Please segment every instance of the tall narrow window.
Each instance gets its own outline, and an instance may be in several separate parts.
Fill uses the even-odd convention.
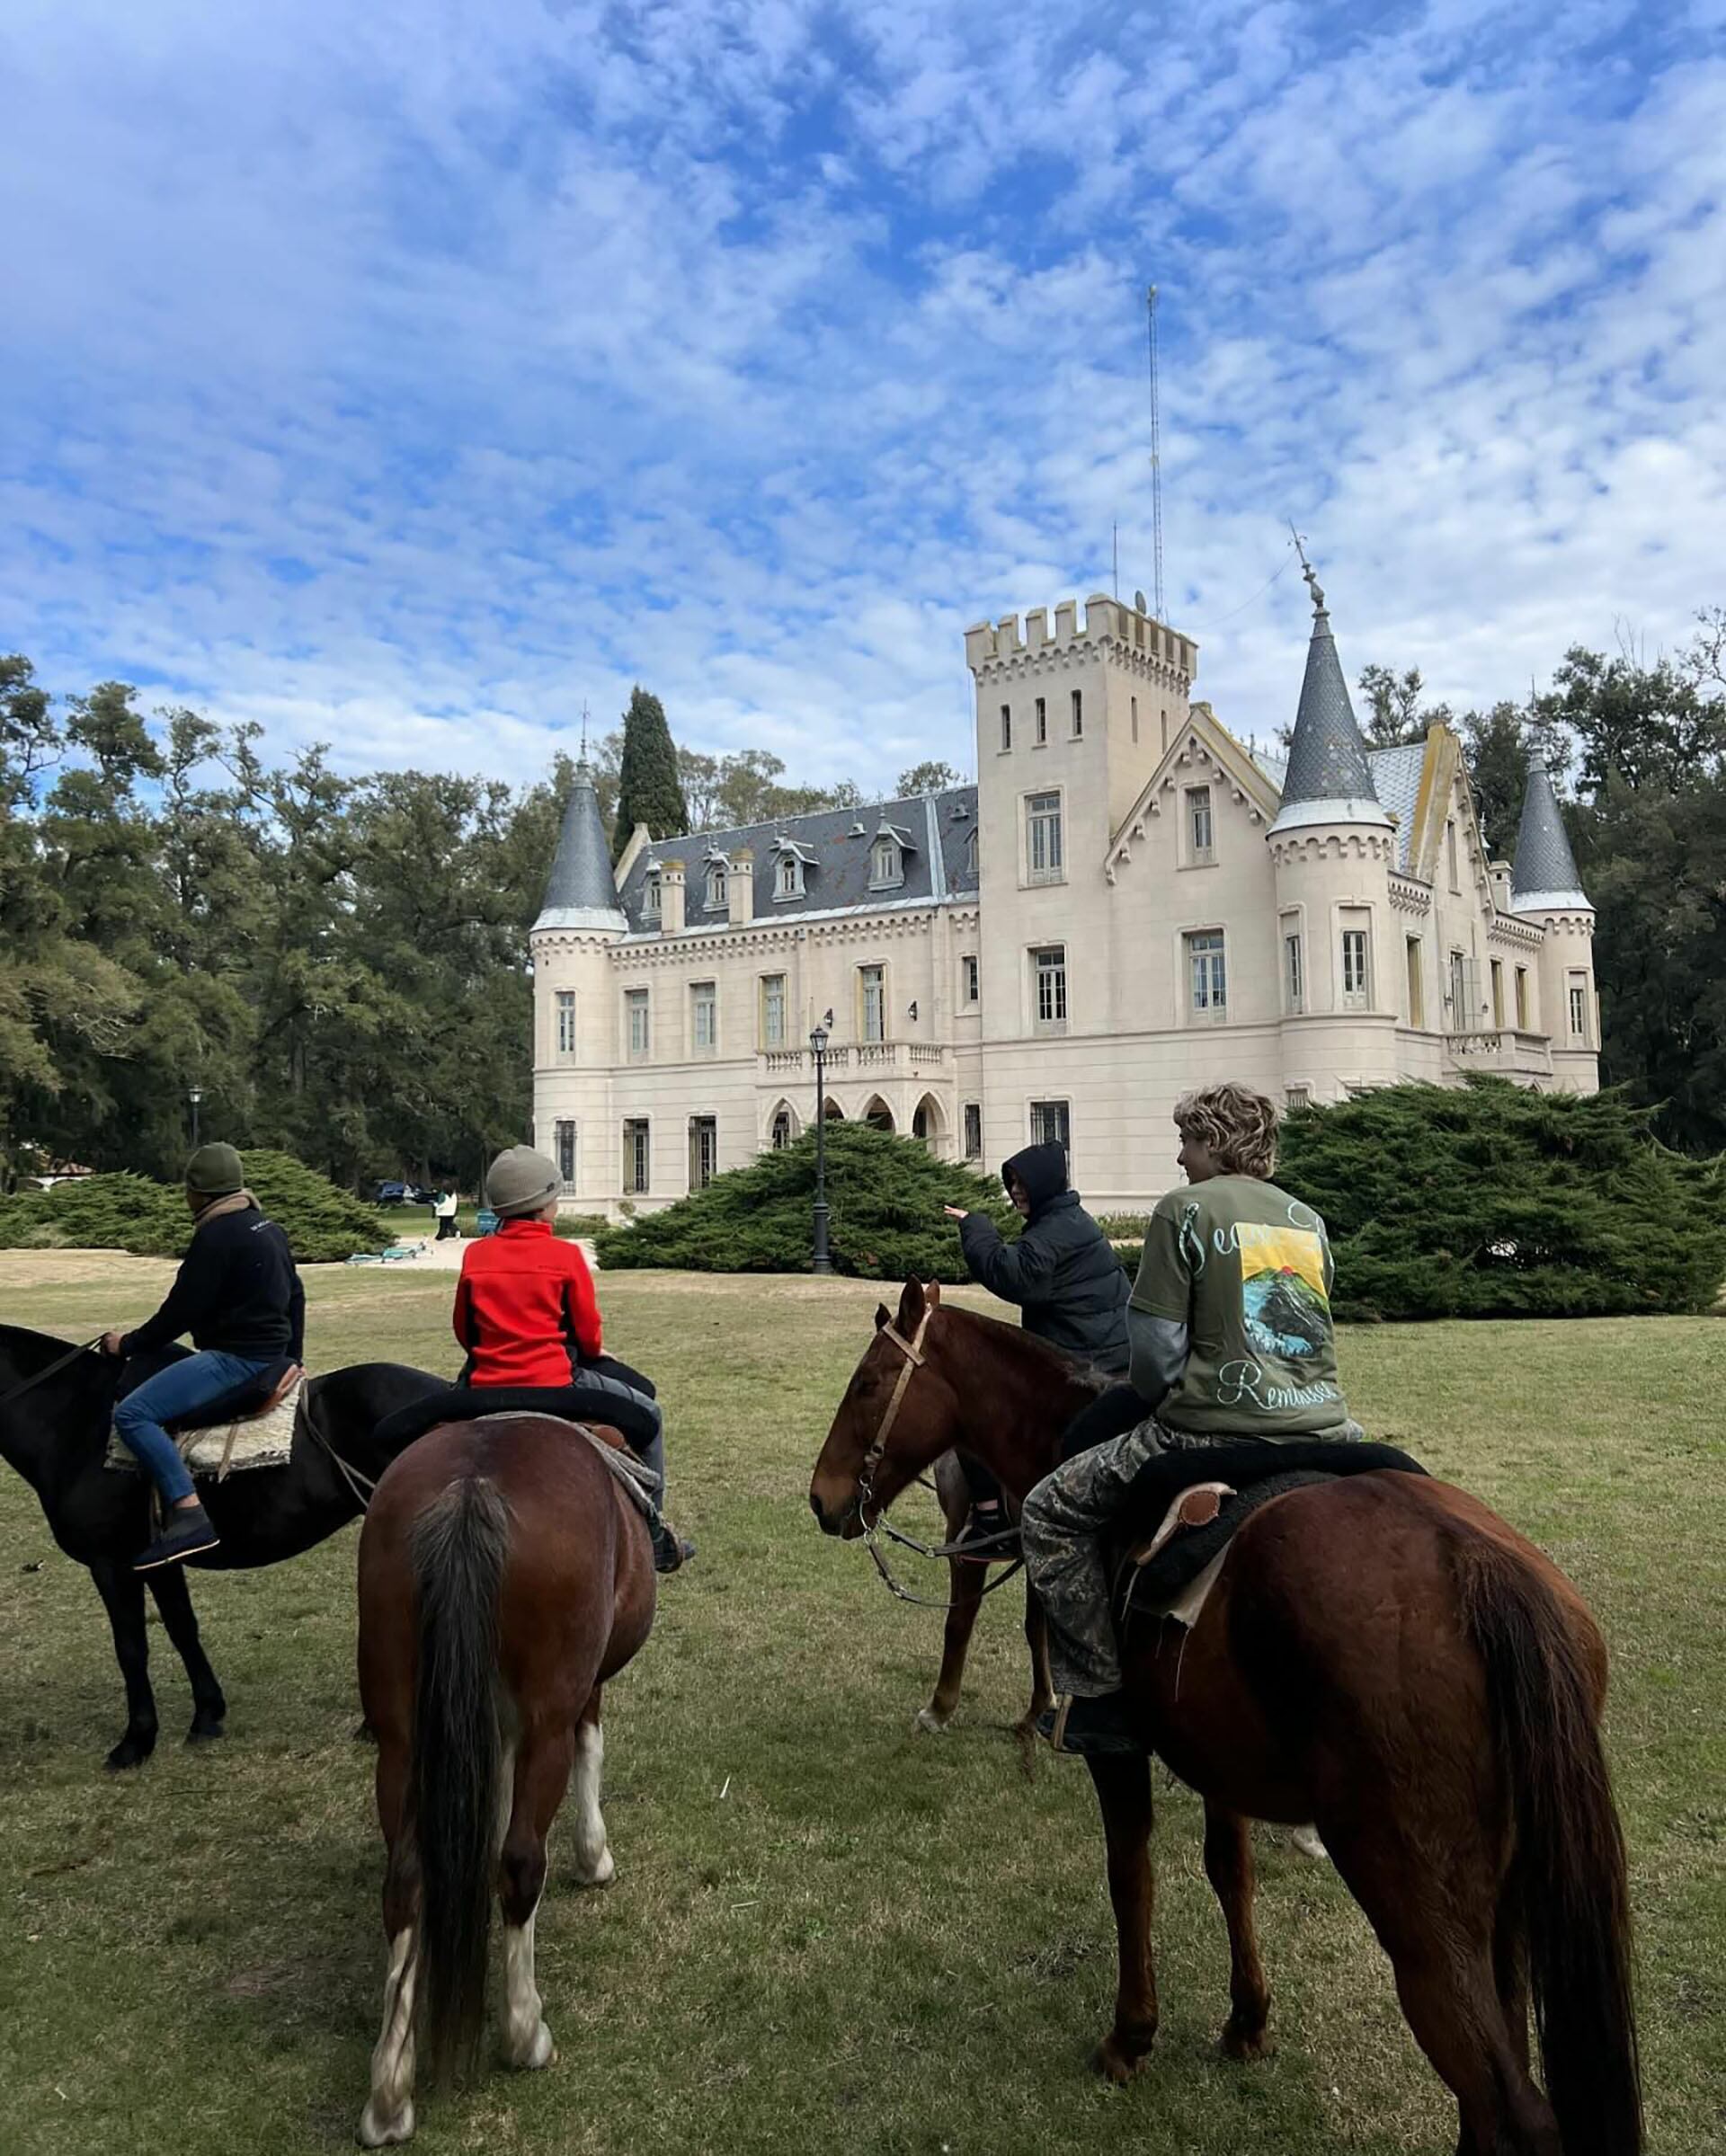
[[[1034,711],[1034,738],[1036,745],[1045,745],[1047,740],[1047,722],[1045,699],[1040,696],[1035,699]]]
[[[565,1193],[573,1192],[576,1186],[576,1126],[573,1121],[558,1121],[555,1125],[556,1157],[562,1190]]]
[[[1139,741],[1139,716],[1136,696],[1130,698],[1131,740],[1135,746]]]
[[[1467,967],[1465,955],[1461,950],[1453,950],[1450,954],[1449,966],[1451,1016],[1450,1030],[1455,1034],[1469,1030],[1469,1016],[1467,1007]]]
[[[690,990],[691,1012],[691,1051],[698,1055],[712,1054],[716,1051],[717,1035],[716,983],[710,980],[692,983]]]
[[[1057,792],[1029,794],[1026,801],[1028,881],[1035,884],[1063,881],[1061,800]]]
[[[1224,936],[1220,930],[1189,934],[1185,939],[1188,959],[1190,1008],[1196,1018],[1221,1019],[1226,1016],[1227,997]]]
[[[575,998],[573,991],[560,990],[556,994],[556,1052],[560,1058],[573,1057],[575,1050]]]
[[[650,1051],[650,1030],[649,991],[645,988],[626,990],[627,1056],[631,1061],[647,1060]]]
[[[980,967],[978,956],[965,954],[961,960],[963,1001],[968,1004],[976,1004],[980,999]]]
[[[777,1049],[784,1047],[787,1036],[786,1015],[787,1011],[786,995],[787,979],[784,974],[770,974],[763,977],[761,988],[761,1031],[763,1048]]]
[[[981,1106],[979,1103],[971,1102],[964,1104],[963,1113],[964,1156],[968,1160],[981,1158],[983,1150]]]
[[[1196,865],[1206,865],[1214,861],[1212,791],[1208,785],[1187,788],[1190,861]]]
[[[1071,735],[1075,740],[1083,737],[1083,717],[1082,691],[1074,688],[1071,695]]]
[[[1570,1038],[1574,1043],[1586,1044],[1588,1038],[1588,993],[1586,977],[1579,974],[1571,974],[1569,979],[1569,1005]]]
[[[787,852],[780,857],[776,878],[776,896],[783,899],[803,895],[803,862],[796,855]]]
[[[1405,939],[1409,1024],[1413,1029],[1424,1028],[1424,1003],[1420,944],[1418,938],[1411,937]]]
[[[774,1114],[771,1124],[770,1141],[772,1149],[787,1149],[793,1141],[792,1118],[788,1108],[781,1107]]]
[[[967,836],[965,856],[966,877],[974,881],[979,875],[979,833],[974,828]]]
[[[627,1195],[645,1194],[649,1190],[651,1166],[650,1145],[650,1125],[647,1119],[629,1119],[623,1124],[624,1187]]]
[[[1526,1031],[1529,1025],[1529,1004],[1527,986],[1527,969],[1518,965],[1515,970],[1515,1002],[1516,1022],[1518,1030]]]
[[[726,863],[716,862],[709,865],[707,874],[707,888],[706,903],[708,909],[725,909],[728,904],[728,877]]]
[[[878,1043],[885,1040],[885,975],[883,967],[875,965],[859,968],[860,1036],[865,1043]]]
[[[645,875],[643,886],[643,912],[645,918],[659,918],[662,909],[662,877],[658,871],[654,871]]]
[[[1364,1007],[1369,1000],[1368,966],[1369,949],[1367,930],[1364,927],[1345,927],[1341,933],[1342,984],[1345,1007]]]
[[[1010,705],[1003,703],[1000,707],[1001,749],[1003,752],[1010,751],[1012,745]]]
[[[1067,988],[1064,945],[1040,948],[1032,953],[1035,979],[1035,1015],[1036,1029],[1045,1032],[1064,1032],[1067,1019]]]
[[[1070,1151],[1070,1105],[1065,1099],[1030,1102],[1030,1139],[1033,1143],[1056,1143]]]
[[[1502,1028],[1505,1024],[1503,968],[1502,963],[1495,958],[1490,961],[1490,976],[1492,1022],[1495,1028]]]
[[[890,837],[877,838],[872,849],[871,888],[896,885],[903,881],[901,852],[897,842]]]
[[[1446,826],[1448,875],[1449,888],[1455,893],[1461,890],[1455,823],[1454,820],[1448,820]]]
[[[690,1118],[689,1128],[689,1186],[691,1191],[702,1190],[711,1182],[716,1170],[716,1120],[711,1115],[697,1115]]]
[[[1303,1011],[1303,966],[1301,933],[1296,929],[1286,932],[1283,938],[1285,982],[1286,1007],[1290,1013],[1298,1014]]]

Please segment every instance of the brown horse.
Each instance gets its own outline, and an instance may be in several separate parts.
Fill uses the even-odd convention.
[[[472,2063],[483,2024],[492,1896],[499,1894],[505,1921],[505,2058],[520,2068],[543,2068],[556,2056],[534,1979],[534,1919],[546,1877],[547,1835],[574,1770],[576,1794],[575,1876],[583,1884],[605,1885],[615,1872],[599,1804],[602,1757],[601,1688],[644,1645],[654,1619],[655,1581],[646,1522],[593,1447],[570,1424],[526,1415],[434,1429],[400,1455],[380,1480],[361,1535],[359,1566],[360,1687],[366,1715],[378,1738],[377,1801],[387,1853],[382,1906],[389,1956],[382,2027],[358,2136],[369,2147],[405,2141],[414,2132],[415,1994],[428,2060],[435,2078]]]
[[[1408,2024],[1460,2107],[1459,2156],[1635,2156],[1642,2144],[1624,1852],[1599,1736],[1606,1659],[1598,1630],[1575,1589],[1543,1555],[1465,1493],[1408,1473],[1369,1473],[1294,1491],[1264,1505],[1243,1524],[1191,1634],[1165,1640],[1168,1623],[1142,1622],[1125,1643],[1125,1683],[1147,1743],[1206,1801],[1205,1864],[1229,1926],[1232,1998],[1222,2047],[1239,2059],[1263,2049],[1269,1996],[1254,1938],[1249,1819],[1314,1823],[1389,1956]],[[983,1460],[1018,1498],[1051,1466],[1058,1430],[1090,1391],[1051,1351],[1018,1330],[952,1307],[913,1281],[892,1321],[884,1307],[814,1468],[810,1502],[825,1532],[855,1537],[937,1453],[959,1444]],[[1149,1760],[1107,1758],[1089,1761],[1102,1814],[1120,1957],[1116,2013],[1098,2064],[1120,2081],[1143,2063],[1158,2026],[1152,1954]],[[1529,2075],[1529,2001],[1541,2037],[1545,2094]]]

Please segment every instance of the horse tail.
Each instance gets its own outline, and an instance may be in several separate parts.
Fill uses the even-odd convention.
[[[510,1542],[510,1513],[494,1483],[469,1475],[448,1486],[414,1522],[410,1539],[418,1611],[418,1662],[411,1766],[412,1805],[421,1877],[420,1957],[423,2032],[429,2070],[438,2080],[472,2068],[483,2026],[503,1756],[496,1657],[499,1594]]]
[[[1506,1892],[1520,1922],[1547,2091],[1567,2156],[1636,2156],[1643,2145],[1641,2083],[1632,1983],[1632,1930],[1624,1846],[1598,1728],[1601,1675],[1586,1635],[1526,1559],[1487,1538],[1468,1536],[1458,1547],[1464,1621],[1484,1663],[1500,1761],[1508,1777],[1513,1815],[1514,1856]]]

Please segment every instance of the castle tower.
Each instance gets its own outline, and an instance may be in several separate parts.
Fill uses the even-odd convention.
[[[530,932],[534,994],[534,1143],[557,1161],[564,1175],[565,1205],[579,1211],[605,1211],[618,1179],[611,1110],[610,1068],[616,1059],[617,1022],[609,949],[628,928],[618,898],[595,787],[585,760],[579,766],[565,811],[542,907]]]
[[[1274,867],[1278,922],[1284,1079],[1316,1100],[1340,1097],[1349,1085],[1392,1083],[1396,1077],[1397,975],[1388,880],[1394,862],[1394,826],[1377,797],[1340,663],[1322,590],[1303,555],[1314,618],[1279,811],[1267,835]]]
[[[1537,751],[1532,752],[1511,879],[1510,909],[1520,917],[1538,923],[1545,934],[1537,971],[1541,1010],[1528,1018],[1531,1030],[1544,1031],[1550,1038],[1555,1081],[1561,1090],[1593,1092],[1598,1086],[1598,1024],[1592,962],[1594,909],[1583,891],[1549,772]]]

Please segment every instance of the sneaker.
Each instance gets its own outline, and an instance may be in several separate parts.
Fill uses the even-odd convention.
[[[1036,1729],[1057,1752],[1078,1756],[1115,1755],[1149,1757],[1152,1750],[1135,1727],[1124,1693],[1118,1692],[1092,1698],[1069,1696],[1038,1717]]]
[[[656,1573],[670,1574],[677,1571],[696,1556],[696,1547],[692,1540],[680,1536],[662,1519],[655,1525],[653,1531],[654,1561]]]
[[[132,1570],[142,1572],[179,1562],[218,1548],[220,1539],[200,1504],[195,1507],[171,1511],[165,1531],[134,1560]]]

